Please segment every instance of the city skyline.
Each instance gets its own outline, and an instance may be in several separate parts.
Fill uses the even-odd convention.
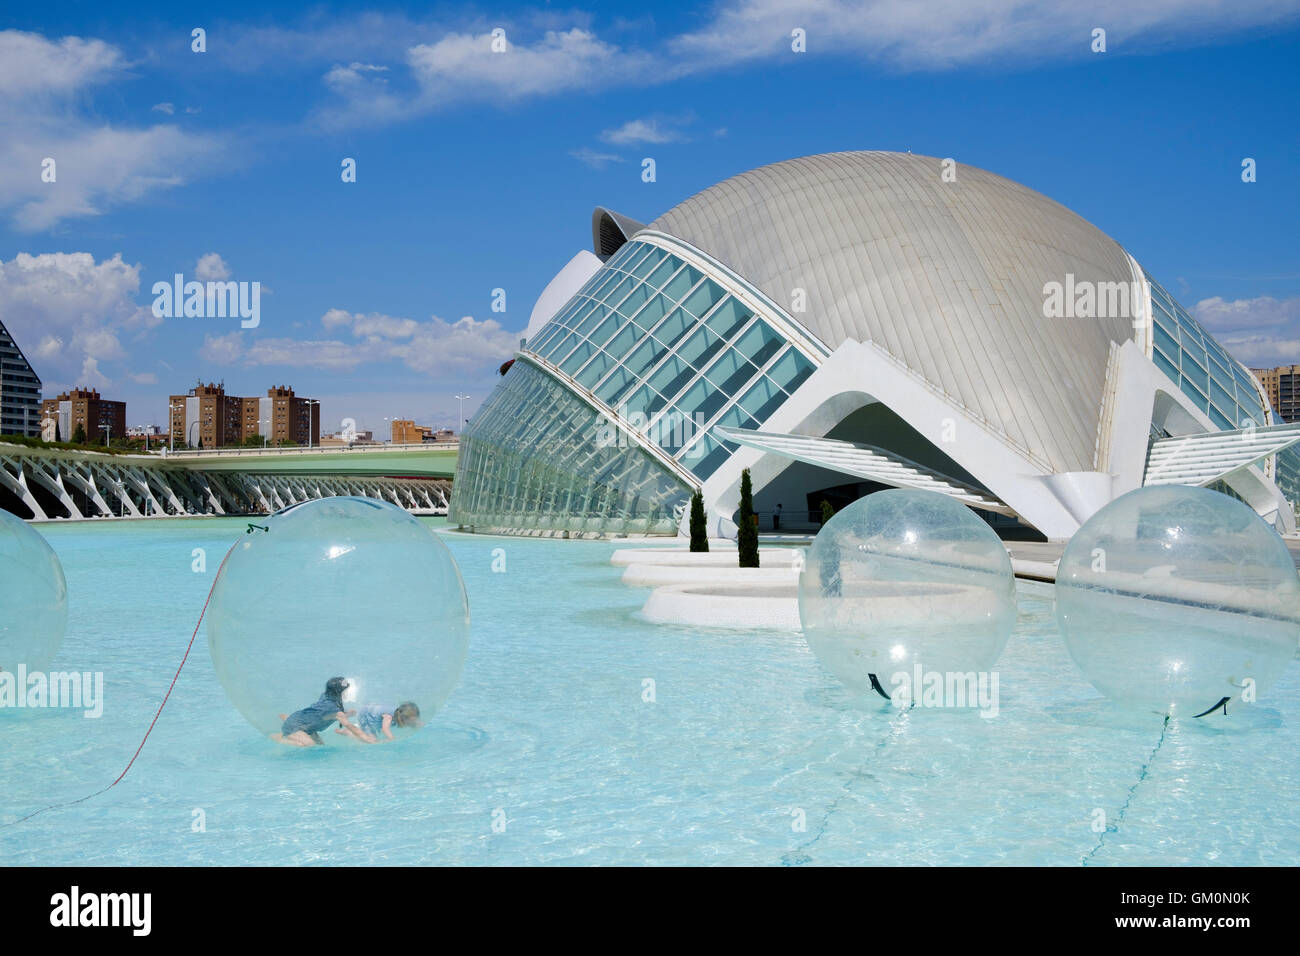
[[[1289,364],[1300,358],[1300,277],[1289,258],[1289,227],[1296,217],[1296,133],[1287,111],[1296,90],[1297,14],[1285,5],[1255,2],[1228,9],[1190,0],[1140,12],[1109,4],[1078,12],[1033,3],[1002,17],[1003,31],[975,29],[991,15],[982,3],[911,16],[882,6],[721,3],[705,15],[667,4],[633,19],[520,5],[419,19],[390,6],[359,14],[304,6],[274,27],[251,6],[231,5],[221,18],[192,23],[163,7],[66,12],[58,5],[0,19],[0,85],[7,90],[0,125],[17,132],[0,153],[0,314],[44,382],[46,395],[86,385],[130,404],[128,425],[166,424],[167,390],[186,380],[287,381],[321,401],[322,432],[336,431],[346,417],[381,436],[392,417],[460,429],[459,394],[468,418],[496,384],[498,366],[513,355],[544,282],[589,240],[587,218],[598,203],[647,222],[702,188],[755,165],[820,151],[896,148],[998,171],[1064,203],[1134,251],[1237,359],[1255,368]],[[258,284],[260,320],[156,315],[157,285],[183,281]],[[739,95],[763,100],[761,116],[733,109]],[[655,181],[644,182],[645,159],[654,159]],[[1095,29],[1105,30],[1105,52],[1096,52]]]

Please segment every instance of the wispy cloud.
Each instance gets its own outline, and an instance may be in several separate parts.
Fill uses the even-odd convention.
[[[108,208],[179,184],[215,157],[219,143],[214,138],[186,132],[169,125],[134,128],[107,123],[88,110],[82,99],[90,87],[115,79],[125,67],[121,51],[101,41],[69,37],[54,41],[36,34],[0,30],[0,167],[7,173],[0,177],[0,210],[9,211],[17,228],[28,231],[47,229],[68,218],[98,215]]]
[[[685,135],[673,126],[673,121],[654,118],[628,120],[620,126],[604,130],[600,135],[601,141],[612,145],[623,146],[645,144],[660,144],[680,141],[685,139]]]
[[[356,313],[332,308],[322,316],[321,327],[335,337],[300,339],[286,337],[259,338],[237,330],[226,335],[206,337],[199,354],[202,359],[220,365],[301,367],[328,370],[349,371],[368,365],[397,362],[413,370],[431,375],[457,371],[487,371],[513,355],[520,333],[505,330],[496,320],[477,320],[469,315],[451,323],[434,315],[424,322],[380,313]]]
[[[611,163],[627,161],[623,157],[616,154],[599,152],[587,147],[570,151],[570,155],[589,167],[598,170],[603,169]]]
[[[1269,367],[1300,362],[1300,296],[1278,300],[1270,295],[1249,299],[1226,300],[1221,297],[1202,299],[1194,308],[1194,314],[1239,361],[1254,367]]]

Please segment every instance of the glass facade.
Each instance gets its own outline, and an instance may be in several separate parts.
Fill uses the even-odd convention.
[[[712,278],[667,250],[643,240],[626,243],[540,332],[526,350],[574,381],[578,389],[641,433],[700,480],[706,479],[735,447],[710,435],[713,425],[757,426],[812,373],[815,364],[774,328]]]
[[[550,375],[525,361],[516,361],[463,434],[449,519],[461,525],[520,530],[541,529],[591,532],[674,534],[692,490],[625,434],[620,435],[603,416]]]
[[[517,362],[465,430],[451,511],[456,522],[502,528],[621,532],[673,533],[690,494],[737,448],[711,434],[716,424],[756,428],[813,373],[815,365],[767,321],[699,267],[648,241],[625,242],[523,349],[536,362]],[[672,460],[695,481],[684,480],[657,455]],[[597,440],[601,431],[622,436],[615,442]],[[652,452],[628,434],[636,433]]]
[[[467,514],[482,516],[476,523],[498,527],[583,529],[676,531],[670,512],[694,490],[633,439],[599,450],[613,457],[601,463],[601,481],[618,489],[599,499],[552,489],[525,502],[522,488],[505,477],[487,477],[486,443],[492,442],[496,454],[545,459],[528,488],[540,488],[550,479],[567,489],[593,466],[579,460],[592,451],[597,429],[633,431],[702,484],[736,448],[712,435],[714,426],[758,427],[815,369],[814,363],[771,324],[699,267],[646,240],[626,242],[533,338],[524,350],[541,368],[518,362],[465,431],[453,515],[463,525]],[[651,464],[670,485],[647,494],[638,475]],[[563,466],[551,461],[553,441],[575,446]]]
[[[1253,376],[1229,355],[1151,276],[1146,274],[1151,287],[1153,345],[1152,360],[1221,430],[1269,424]]]

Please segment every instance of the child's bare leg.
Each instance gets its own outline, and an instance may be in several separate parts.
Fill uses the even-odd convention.
[[[292,746],[303,747],[312,746],[314,741],[303,731],[299,730],[288,735],[278,734],[273,734],[271,738],[277,742]]]

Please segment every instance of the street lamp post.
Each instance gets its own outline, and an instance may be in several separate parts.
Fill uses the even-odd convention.
[[[105,431],[105,441],[104,443],[107,448],[108,447],[111,434],[111,425],[100,425],[100,429]]]
[[[459,394],[454,397],[460,402],[459,413],[459,419],[457,431],[457,436],[459,436],[464,427],[463,401],[468,399],[472,396]]]

